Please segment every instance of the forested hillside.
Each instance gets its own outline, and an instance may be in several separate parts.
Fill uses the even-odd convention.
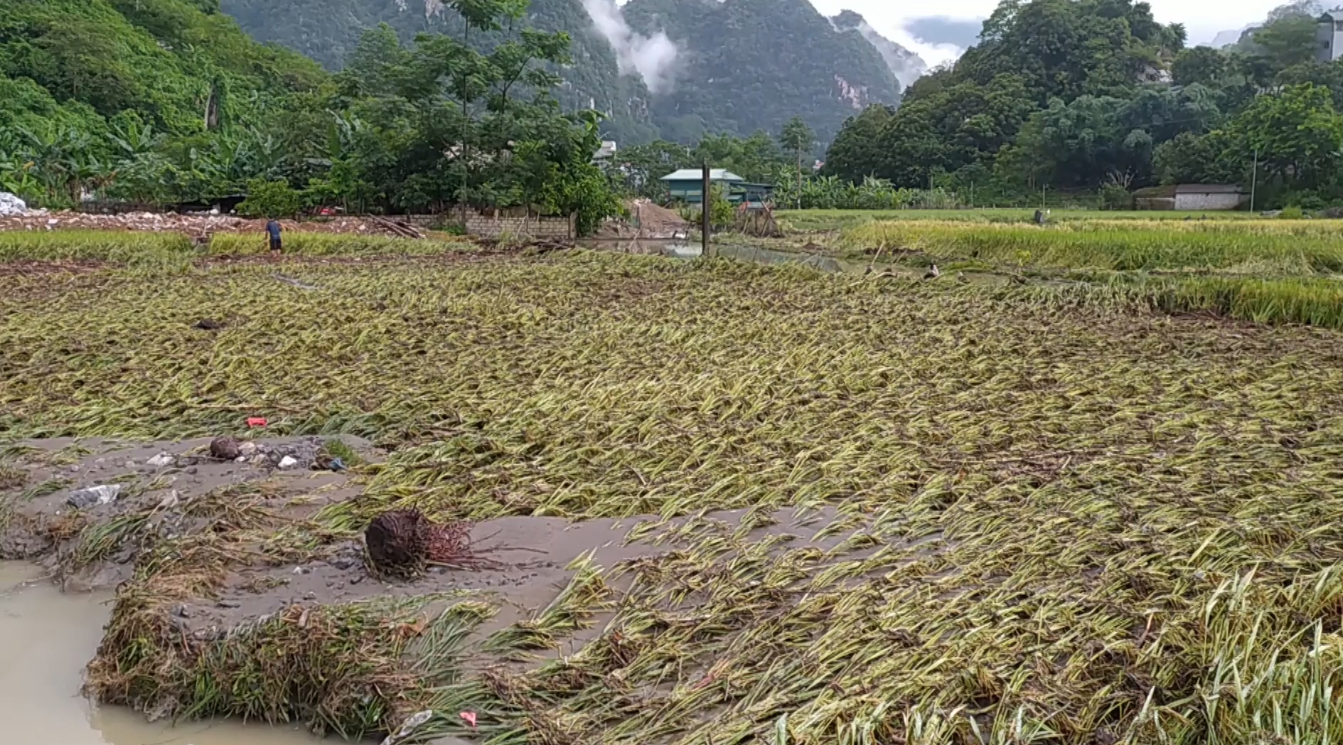
[[[928,64],[918,55],[883,36],[861,15],[853,11],[845,10],[831,19],[832,24],[837,30],[856,31],[879,52],[902,88],[907,87],[928,71]]]
[[[220,0],[221,9],[257,40],[280,44],[309,56],[331,70],[340,70],[348,61],[364,32],[385,23],[405,42],[410,42],[420,33],[444,34],[457,39],[466,38],[461,17],[438,0]],[[592,108],[607,116],[602,126],[607,136],[623,141],[644,141],[657,135],[648,112],[649,92],[638,76],[621,75],[613,49],[596,31],[580,0],[532,0],[524,17],[526,26],[550,32],[563,31],[569,33],[572,63],[559,70],[564,83],[554,92],[565,110]],[[486,52],[502,37],[499,33],[477,33],[473,45]]]
[[[1147,4],[1124,0],[1035,0],[1003,3],[985,23],[980,41],[951,68],[922,78],[906,92],[900,109],[872,108],[849,121],[828,152],[825,173],[856,182],[873,175],[901,186],[941,185],[964,190],[974,185],[983,195],[1055,188],[1108,189],[1113,192],[1160,183],[1203,182],[1249,182],[1257,160],[1261,187],[1282,192],[1286,201],[1319,200],[1343,195],[1343,118],[1335,109],[1343,100],[1343,66],[1313,61],[1315,25],[1308,2],[1276,9],[1266,24],[1236,50],[1185,49],[1183,28],[1156,23]]]
[[[413,47],[403,45],[389,27],[374,29],[363,35],[344,70],[333,76],[305,57],[254,42],[210,0],[9,0],[0,7],[0,187],[41,206],[66,207],[88,197],[159,207],[247,192],[244,208],[260,214],[292,214],[305,206],[342,205],[352,210],[395,211],[437,209],[460,203],[494,206],[534,205],[561,213],[577,212],[584,228],[616,210],[618,204],[591,158],[598,145],[596,118],[584,112],[565,113],[547,93],[560,83],[552,71],[570,64],[568,36],[527,28],[520,5],[498,4],[471,17],[471,33],[493,39],[487,54],[445,36],[425,36]]]
[[[0,96],[0,122],[36,122],[48,117],[77,119],[89,126],[100,126],[102,120],[132,113],[171,133],[189,133],[239,121],[295,92],[312,90],[328,78],[315,63],[297,54],[263,46],[252,41],[209,0],[8,0],[0,5],[0,79],[7,93]]]
[[[676,60],[666,71],[672,83],[655,94],[632,69],[622,75],[616,50],[595,28],[583,0],[531,0],[526,23],[539,29],[569,33],[573,63],[557,71],[564,82],[556,94],[566,109],[593,107],[607,115],[602,131],[625,144],[645,142],[659,136],[688,143],[708,133],[750,134],[759,129],[774,133],[794,114],[800,115],[827,142],[846,118],[870,103],[895,104],[900,88],[882,52],[911,80],[922,72],[920,60],[871,31],[859,15],[845,13],[832,24],[806,0],[634,0],[623,7],[623,17],[634,32],[650,37],[664,31],[676,45]],[[257,39],[282,44],[312,57],[334,71],[344,65],[363,31],[383,23],[388,24],[407,43],[419,32],[435,32],[463,39],[460,19],[438,0],[221,0],[222,9]],[[494,35],[476,35],[475,46],[487,51]],[[864,37],[865,26],[873,40]]]

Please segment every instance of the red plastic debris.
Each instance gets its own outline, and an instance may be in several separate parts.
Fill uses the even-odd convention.
[[[477,728],[477,716],[474,712],[464,711],[458,715],[473,728]]]
[[[267,424],[267,419],[263,417],[249,417],[246,421],[248,428],[254,428],[265,427]]]

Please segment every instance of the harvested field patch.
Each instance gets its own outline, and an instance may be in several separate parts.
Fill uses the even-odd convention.
[[[1330,742],[1343,737],[1335,699],[1341,658],[1343,472],[1343,338],[1328,329],[1236,325],[1143,312],[1141,307],[937,282],[874,281],[810,271],[576,252],[476,262],[292,265],[277,282],[270,267],[237,263],[159,277],[151,294],[131,272],[4,278],[0,319],[0,427],[11,436],[169,438],[245,434],[247,417],[266,416],[269,437],[361,435],[390,449],[332,491],[276,488],[259,479],[197,495],[175,510],[190,519],[178,531],[131,531],[136,558],[91,677],[99,697],[162,713],[290,718],[344,734],[392,731],[418,711],[434,712],[414,737],[471,732],[457,712],[471,711],[493,742],[1097,743]],[[498,547],[502,569],[440,570],[403,584],[368,577],[359,537],[372,519],[392,509],[416,509],[435,522],[469,522],[473,548]],[[227,321],[218,331],[192,328],[203,317]]]

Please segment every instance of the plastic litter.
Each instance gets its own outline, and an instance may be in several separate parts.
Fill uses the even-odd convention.
[[[124,487],[120,484],[99,485],[77,490],[71,493],[67,499],[67,503],[73,507],[80,509],[96,505],[108,504],[116,500]]]
[[[286,469],[291,469],[298,465],[298,460],[291,456],[284,456],[279,462],[278,467],[283,470]]]
[[[175,462],[175,458],[167,453],[161,453],[147,460],[147,465],[158,468],[171,465]]]
[[[390,734],[382,741],[381,745],[391,745],[410,736],[419,727],[432,718],[433,714],[433,710],[424,710],[410,716],[403,724],[396,733]]]
[[[477,728],[477,716],[474,712],[464,711],[459,713],[460,718],[467,722],[472,728]]]
[[[267,419],[264,417],[249,417],[246,421],[247,426],[250,428],[258,428],[267,426]]]
[[[341,458],[331,456],[324,454],[319,454],[314,460],[312,466],[313,470],[339,472],[346,470],[346,466]]]

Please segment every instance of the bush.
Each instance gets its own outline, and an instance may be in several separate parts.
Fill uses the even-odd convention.
[[[1110,183],[1102,186],[1099,191],[1101,210],[1128,210],[1133,208],[1133,198],[1129,191],[1119,184]]]
[[[1288,206],[1283,209],[1278,216],[1281,219],[1303,219],[1304,213],[1301,207],[1297,206]]]
[[[286,180],[268,181],[256,179],[248,182],[248,198],[237,206],[238,213],[244,216],[258,218],[262,217],[275,218],[296,216],[302,208],[303,198],[301,193],[291,188]]]

